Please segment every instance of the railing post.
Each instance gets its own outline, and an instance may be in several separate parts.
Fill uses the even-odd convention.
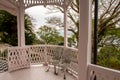
[[[78,74],[79,80],[88,80],[88,74],[87,76],[88,72],[87,74],[88,70],[88,64],[90,64],[91,60],[91,22],[90,24],[91,20],[90,22],[91,18],[91,2],[93,1],[89,0],[78,0],[80,1],[79,5],[80,3],[79,7],[80,11],[80,20],[79,24],[80,22],[79,31],[79,42],[78,47],[79,45],[78,50],[78,65],[79,69]]]

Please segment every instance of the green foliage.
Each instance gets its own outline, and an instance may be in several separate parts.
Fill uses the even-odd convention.
[[[102,66],[111,68],[120,70],[120,49],[112,46],[106,46],[102,47],[98,55],[98,65],[101,65]]]
[[[1,40],[0,41],[6,43],[12,44],[13,45],[17,45],[17,37],[16,39],[17,35],[17,29],[16,24],[17,26],[16,17],[12,15],[5,11],[0,11],[0,36]]]
[[[36,36],[33,29],[34,28],[33,25],[31,21],[31,17],[26,14],[25,15],[25,35],[26,45],[27,45],[31,44],[29,45],[33,44],[34,44],[34,43],[37,39],[36,40]]]
[[[2,57],[7,58],[8,50],[6,49],[2,50],[4,51],[0,51],[0,57]]]
[[[45,25],[43,26],[41,26],[38,31],[37,33],[39,37],[41,42],[43,42],[43,44],[51,44],[58,45],[62,43],[63,43],[63,37],[61,36],[60,35],[58,31],[54,28],[49,27]]]
[[[68,46],[71,47],[77,47],[76,44],[77,46],[77,41],[74,34],[72,35],[68,38]]]
[[[99,51],[98,55],[98,65],[100,65],[106,67],[112,68],[115,69],[120,70],[120,33],[119,29],[120,27],[115,26],[117,25],[111,25],[113,26],[109,26],[102,30],[102,35],[101,33],[102,37],[101,35],[101,41],[100,41],[98,46],[100,50],[101,47],[100,53]]]
[[[34,32],[25,32],[25,37],[26,45],[31,45],[35,43],[36,40],[37,42],[36,36]]]
[[[120,48],[120,22],[119,24],[120,20],[120,0],[100,0],[98,6],[99,8],[98,13],[99,11],[98,18],[99,18],[98,21],[98,51],[101,48],[100,52],[98,52],[98,64],[102,66],[108,67],[116,69],[120,69],[119,67],[120,65],[120,55],[117,54],[120,54],[119,50]],[[79,0],[73,0],[72,4],[71,2],[70,10],[69,10],[67,15],[70,20],[69,23],[71,20],[72,24],[69,26],[68,25],[68,30],[72,32],[75,36],[74,38],[73,36],[68,39],[69,43],[69,46],[73,46],[73,45],[78,43],[79,39],[78,35],[79,33],[79,17],[78,19],[79,15],[78,16],[79,12]],[[93,0],[92,5],[92,15],[93,13],[92,18],[92,52],[94,49],[94,37],[93,39],[94,35],[93,36],[94,29],[94,18],[93,20],[94,12],[94,1],[96,0]],[[55,7],[58,9],[62,12],[64,10],[59,7]],[[51,19],[51,21],[56,19],[52,18],[54,19]],[[115,54],[114,56],[110,56],[114,54]],[[77,43],[74,42],[77,41]],[[54,23],[55,25],[55,20]]]
[[[120,27],[119,20],[120,22],[120,17],[117,16],[120,16],[119,11],[120,13],[120,1],[118,0],[101,0],[99,3],[99,10],[100,14],[99,12],[98,27],[98,50],[101,50],[99,51],[98,52],[98,60],[97,64],[102,66],[111,68],[120,70],[120,57],[119,59],[120,55],[120,30],[119,32]]]
[[[13,46],[17,46],[18,45],[17,42],[18,44],[17,40],[18,42],[17,37],[17,17],[13,15],[12,15],[9,13],[5,11],[1,10],[0,11],[0,42],[3,43],[7,43],[13,45]],[[35,39],[35,35],[33,31],[33,26],[31,20],[31,19],[26,13],[25,16],[25,30],[26,44],[32,44]]]

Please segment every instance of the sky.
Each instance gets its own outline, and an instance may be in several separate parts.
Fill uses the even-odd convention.
[[[45,18],[52,16],[60,16],[63,20],[63,13],[59,12],[53,13],[48,13],[49,11],[49,9],[48,9],[43,6],[34,6],[36,7],[32,7],[25,10],[25,14],[26,13],[31,17],[33,18],[32,23],[34,24],[35,28],[34,30],[37,31],[39,27],[40,27],[46,24],[46,22]],[[64,30],[60,30],[62,29],[58,30],[60,32],[60,36],[61,34],[63,37],[64,33]],[[71,35],[70,31],[69,33],[68,31],[68,35]],[[58,29],[58,28],[57,27],[57,29]]]
[[[61,12],[53,13],[48,13],[49,10],[43,6],[34,6],[36,7],[32,7],[25,10],[25,11],[29,16],[33,18],[32,22],[37,30],[40,26],[46,25],[45,24],[46,20],[44,19],[51,16],[61,16],[62,18],[63,14]]]

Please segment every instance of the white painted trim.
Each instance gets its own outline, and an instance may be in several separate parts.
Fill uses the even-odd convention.
[[[67,10],[68,9],[64,8],[64,46],[67,47],[68,45],[68,40],[67,33],[68,29],[67,24]]]
[[[17,7],[12,4],[8,1],[4,0],[0,0],[0,10],[5,10],[9,12],[14,15],[17,15]]]
[[[116,80],[114,79],[119,80],[120,80],[120,71],[108,68],[96,65],[92,64],[89,64],[88,69],[88,80],[94,80],[94,77],[97,76],[97,80],[102,80],[100,79],[105,80]]]
[[[43,6],[45,4],[32,4],[28,6],[25,6],[25,9],[36,6],[41,6],[39,5]],[[56,4],[52,3],[50,4],[45,5],[47,6],[50,5],[48,6],[54,5],[62,7],[64,6],[62,6],[57,3]]]
[[[79,7],[80,11],[80,20],[79,24],[80,22],[79,35],[79,42],[78,47],[79,45],[78,50],[78,60],[79,70],[78,74],[79,80],[88,80],[87,77],[88,77],[87,74],[88,68],[88,64],[90,64],[91,60],[91,26],[90,22],[91,18],[90,15],[91,17],[91,9],[90,11],[91,5],[91,0],[79,0],[80,2],[80,7],[79,5],[80,9]]]
[[[25,31],[24,18],[24,14],[25,12],[23,2],[21,0],[20,5],[17,17],[18,21],[17,19],[18,23],[18,46],[22,46],[20,47],[25,46]]]
[[[28,1],[24,1],[25,8],[27,8],[38,5],[44,5],[45,6],[50,5],[54,5],[61,6],[61,7],[65,5],[63,3],[67,0],[51,0],[53,1],[49,0],[26,0]]]

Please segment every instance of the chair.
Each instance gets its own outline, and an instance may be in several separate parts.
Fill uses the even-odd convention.
[[[54,67],[54,74],[57,75],[58,75],[57,68],[55,67],[58,67],[63,53],[63,48],[59,47],[56,47],[56,48],[52,55],[52,60],[51,58],[50,62]],[[46,71],[49,71],[50,67],[49,65]]]
[[[72,54],[71,56],[71,50],[67,49],[64,49],[61,59],[59,66],[63,69],[64,73],[64,79],[66,79],[66,73],[67,69],[69,66],[71,62],[71,58]]]

